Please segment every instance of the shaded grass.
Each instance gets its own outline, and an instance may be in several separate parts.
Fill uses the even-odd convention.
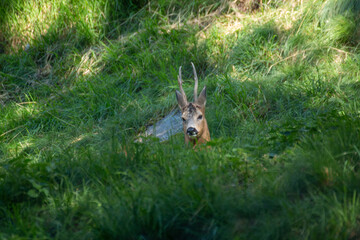
[[[359,54],[356,44],[356,16],[344,14],[334,6],[351,6],[350,1],[336,4],[332,1],[308,3],[288,2],[264,3],[257,12],[238,12],[244,8],[228,1],[181,1],[129,2],[85,1],[63,3],[55,0],[35,6],[33,2],[15,2],[1,7],[5,14],[0,18],[4,28],[10,24],[20,31],[4,31],[4,36],[10,41],[1,43],[6,53],[0,55],[0,206],[0,238],[151,239],[272,239],[305,238],[354,239],[358,237],[359,143],[359,100],[358,96]],[[201,84],[208,88],[207,118],[213,139],[208,150],[195,151],[183,145],[183,135],[176,135],[163,144],[151,138],[144,144],[133,143],[137,135],[176,106],[174,94],[178,66],[183,65],[184,88],[189,95],[193,85],[190,61],[196,65]],[[34,35],[28,35],[24,21],[28,20]],[[39,6],[55,4],[39,14]]]

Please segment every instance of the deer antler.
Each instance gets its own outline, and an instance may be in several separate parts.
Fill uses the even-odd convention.
[[[179,69],[178,81],[179,85],[180,91],[185,101],[186,103],[187,101],[186,95],[185,93],[182,86],[182,77],[181,70],[182,66],[180,66]]]
[[[193,69],[195,82],[194,91],[194,102],[196,102],[198,97],[197,95],[198,89],[198,79],[195,67],[193,63],[191,62]]]

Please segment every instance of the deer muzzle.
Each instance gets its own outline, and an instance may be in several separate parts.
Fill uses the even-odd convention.
[[[199,133],[198,130],[192,127],[190,127],[186,130],[188,131],[186,132],[190,138],[194,138],[197,137],[198,133]]]

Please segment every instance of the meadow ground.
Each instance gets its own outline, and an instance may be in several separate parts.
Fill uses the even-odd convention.
[[[0,239],[360,239],[360,82],[360,14],[360,3],[355,0],[230,1],[226,0],[154,0],[98,1],[82,0],[17,0],[0,2]],[[182,134],[175,135],[165,143],[149,137],[144,143],[133,143],[139,133],[177,107],[175,96],[178,68],[183,65],[184,91],[191,97],[193,82],[190,62],[194,63],[198,71],[200,89],[206,84],[208,94],[206,115],[212,138],[207,151],[195,151],[184,145]]]

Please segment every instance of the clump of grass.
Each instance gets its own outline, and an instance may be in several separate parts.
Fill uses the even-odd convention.
[[[324,4],[323,9],[322,7],[321,17],[324,18],[334,17],[340,14],[345,14],[345,15],[350,13],[352,14],[356,14],[360,12],[360,5],[358,1],[352,0],[344,0],[336,1],[330,0],[332,1],[326,1]]]
[[[341,1],[327,1],[322,9],[321,14],[321,19],[326,25],[325,30],[326,28],[327,35],[330,41],[339,42],[343,44],[348,44],[357,45],[359,38],[359,27],[358,27],[360,19],[358,16],[360,12],[360,5],[358,1],[348,0],[343,0]]]
[[[358,237],[359,174],[358,121],[360,99],[358,94],[359,58],[356,46],[357,16],[357,1],[317,1],[305,3],[297,1],[263,1],[257,11],[247,11],[245,5],[260,1],[174,1],[170,0],[146,1],[53,1],[48,2],[16,1],[1,3],[1,41],[0,70],[0,218],[0,238],[79,238],[228,239],[278,239],[327,238],[348,239]],[[201,85],[206,85],[208,90],[207,116],[212,138],[206,151],[195,151],[183,145],[183,134],[173,136],[165,144],[150,138],[143,144],[132,142],[140,132],[177,106],[174,93],[179,66],[183,66],[184,89],[189,94],[193,89],[193,79],[190,61],[196,65]]]

